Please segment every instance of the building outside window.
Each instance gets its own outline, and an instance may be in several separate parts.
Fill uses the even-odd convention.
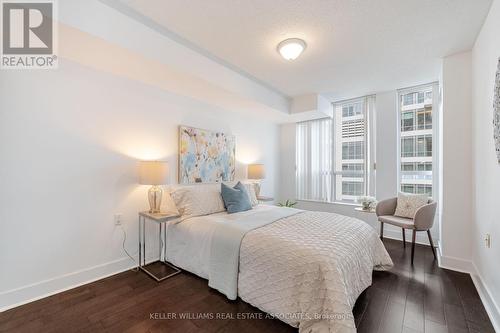
[[[363,104],[357,103],[348,103],[350,104],[343,105],[342,108],[342,116],[345,117],[352,117],[354,116],[363,114],[362,105]]]
[[[354,202],[358,197],[370,193],[370,186],[374,181],[370,182],[370,153],[369,124],[370,114],[374,112],[375,96],[368,96],[347,101],[338,102],[333,104],[334,114],[332,118],[328,118],[298,123],[296,127],[296,170],[297,198],[303,200],[309,200],[335,202]]]
[[[370,192],[369,185],[369,114],[373,111],[375,98],[374,96],[368,96],[347,101],[342,101],[334,104],[333,130],[334,136],[334,178],[334,200],[338,202],[353,202],[360,196],[366,195]]]
[[[342,184],[342,195],[347,196],[358,196],[364,193],[364,184],[363,182],[355,181],[343,181]]]
[[[364,141],[357,141],[353,142],[343,142],[342,145],[342,159],[345,160],[360,160],[364,159]],[[364,135],[360,137],[364,138]]]
[[[374,145],[370,132],[371,121],[375,108],[375,95],[333,103],[333,117],[298,123],[296,129],[296,169],[297,199],[333,202],[353,202],[360,196],[374,194],[375,184],[373,157]],[[424,193],[432,197],[438,195],[437,176],[434,172],[437,155],[435,139],[437,134],[436,115],[437,106],[436,96],[439,92],[437,83],[398,91],[399,126],[399,151],[398,155],[399,173],[398,186],[400,191],[411,193]]]
[[[433,193],[433,106],[434,102],[433,97],[433,85],[411,88],[399,92],[400,128],[399,133],[400,137],[400,191],[410,193],[425,193],[432,197]]]

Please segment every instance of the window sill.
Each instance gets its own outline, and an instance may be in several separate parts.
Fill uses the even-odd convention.
[[[318,201],[316,200],[299,199],[295,199],[299,202],[303,202],[314,203],[330,205],[342,205],[356,207],[361,207],[361,205],[357,203],[339,202]]]

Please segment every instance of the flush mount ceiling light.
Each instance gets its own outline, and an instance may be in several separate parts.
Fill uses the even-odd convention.
[[[284,40],[283,41],[279,43],[277,48],[282,57],[287,60],[293,60],[297,58],[304,50],[306,48],[306,44],[304,40],[296,38],[292,38]]]

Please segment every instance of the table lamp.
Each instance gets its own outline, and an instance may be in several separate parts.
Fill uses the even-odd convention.
[[[255,191],[257,196],[259,196],[260,190],[260,180],[265,179],[265,169],[264,164],[249,164],[247,170],[247,175],[248,179],[254,179],[258,181],[255,184]]]
[[[143,185],[152,185],[148,192],[148,197],[150,208],[149,213],[159,213],[161,204],[162,196],[163,191],[159,185],[163,185],[168,183],[168,162],[160,161],[139,161],[139,183]]]

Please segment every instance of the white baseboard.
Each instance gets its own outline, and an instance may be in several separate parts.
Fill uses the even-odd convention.
[[[440,250],[438,252],[438,263],[439,267],[452,270],[470,274],[474,271],[473,265],[471,261],[466,260],[459,258],[448,256],[443,256]]]
[[[479,273],[476,266],[472,263],[473,271],[470,275],[477,290],[481,300],[489,317],[492,324],[496,332],[500,332],[500,308],[499,306],[491,295],[490,289],[488,287],[484,282],[484,280]]]
[[[500,308],[493,298],[491,297],[491,293],[473,262],[455,257],[443,256],[439,249],[438,261],[439,267],[461,272],[469,274],[474,284],[491,322],[496,332],[500,332]]]
[[[85,269],[63,275],[21,287],[5,291],[0,293],[0,312],[28,303],[71,289],[117,274],[133,268],[137,267],[137,263],[133,262],[128,256],[120,259]],[[158,260],[157,256],[147,254],[148,262]]]

